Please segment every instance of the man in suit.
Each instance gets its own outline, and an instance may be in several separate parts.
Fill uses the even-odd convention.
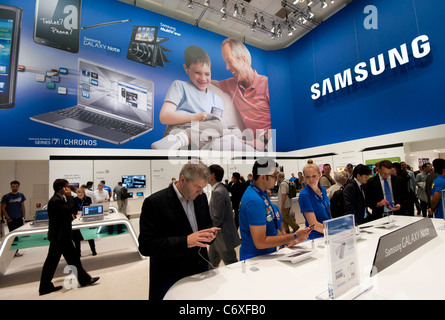
[[[358,164],[353,170],[352,179],[344,188],[343,193],[344,206],[345,210],[345,214],[354,214],[355,218],[355,221],[357,225],[367,222],[370,218],[367,206],[365,195],[365,187],[371,174],[371,169],[367,166],[362,164]]]
[[[227,190],[221,182],[224,175],[224,170],[221,166],[214,164],[209,167],[211,175],[210,179],[210,183],[212,187],[212,194],[210,200],[210,213],[214,226],[221,228],[221,230],[213,243],[209,249],[209,254],[211,266],[217,267],[222,259],[225,265],[227,265],[238,261],[234,247],[235,249],[240,243],[239,236],[234,222],[232,209],[231,205],[230,196]]]
[[[77,278],[80,286],[85,286],[90,285],[98,281],[99,277],[92,278],[83,268],[80,259],[80,257],[74,246],[72,239],[72,225],[73,215],[77,210],[75,203],[72,196],[68,181],[64,179],[56,179],[53,184],[54,194],[48,203],[48,208],[49,226],[47,238],[50,242],[48,254],[42,269],[39,291],[40,296],[46,294],[62,289],[62,286],[54,287],[52,280],[62,254],[69,265],[74,267],[73,273]]]
[[[373,177],[369,179],[365,193],[367,201],[367,204],[372,211],[372,220],[378,219],[386,215],[394,214],[405,215],[405,209],[401,205],[405,200],[407,196],[407,191],[403,184],[403,180],[399,177],[391,174],[393,170],[393,164],[388,160],[384,160],[379,163],[379,172]]]
[[[233,172],[231,180],[228,190],[231,194],[231,197],[232,207],[235,213],[235,215],[234,219],[237,229],[239,226],[239,210],[240,202],[245,190],[245,185],[242,184],[240,179],[241,177],[239,173],[237,172]]]
[[[208,270],[208,256],[206,246],[215,239],[216,233],[220,229],[212,226],[207,197],[202,191],[207,185],[210,176],[208,167],[201,163],[186,163],[181,170],[178,181],[146,198],[143,204],[140,219],[139,251],[142,255],[150,257],[150,279],[149,300],[161,300],[173,284],[182,278]]]

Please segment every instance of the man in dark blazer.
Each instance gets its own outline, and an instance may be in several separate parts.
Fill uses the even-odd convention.
[[[372,209],[372,220],[378,219],[387,214],[392,214],[405,215],[405,208],[400,204],[403,204],[408,195],[406,190],[403,184],[403,180],[399,177],[391,174],[393,170],[393,164],[388,160],[384,160],[379,163],[379,173],[369,179],[366,189],[366,197],[368,206]],[[388,183],[390,186],[392,197],[392,206],[385,195],[384,184],[384,179],[388,179]]]
[[[232,210],[230,196],[226,188],[221,182],[224,175],[224,170],[221,166],[214,164],[209,167],[211,175],[210,180],[210,184],[212,187],[212,192],[210,200],[210,214],[213,222],[213,226],[221,228],[221,230],[213,243],[209,249],[209,254],[211,266],[217,268],[221,260],[227,265],[238,261],[236,254],[235,249],[240,243],[240,239],[235,225],[233,212]]]
[[[369,212],[367,208],[367,203],[365,197],[365,188],[372,170],[367,166],[362,164],[358,164],[353,170],[352,176],[352,180],[346,184],[343,190],[343,202],[345,210],[345,214],[353,214],[355,217],[355,223],[358,225],[362,224],[366,222],[371,218]]]
[[[219,228],[212,228],[212,222],[209,211],[208,201],[203,189],[208,183],[210,174],[208,168],[201,162],[197,164],[189,163],[182,167],[178,181],[168,187],[153,194],[144,201],[140,218],[139,250],[142,255],[150,257],[149,288],[149,300],[161,300],[173,284],[182,278],[208,270],[208,263],[207,244],[213,241]]]
[[[77,210],[74,200],[72,196],[68,181],[64,179],[56,179],[53,184],[54,194],[48,203],[49,226],[47,239],[50,241],[47,258],[42,269],[39,291],[40,296],[46,294],[62,289],[62,286],[54,287],[52,280],[61,257],[63,255],[68,265],[76,267],[73,272],[77,277],[78,281],[81,286],[86,286],[94,283],[99,280],[99,277],[92,278],[83,268],[80,259],[80,257],[74,246],[72,239],[72,225],[73,215]]]

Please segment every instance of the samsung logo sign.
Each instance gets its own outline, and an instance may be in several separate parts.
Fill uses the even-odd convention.
[[[315,83],[311,86],[312,98],[314,101],[321,97],[352,85],[353,81],[358,82],[364,81],[371,75],[369,74],[376,76],[384,72],[386,68],[384,53],[370,59],[369,64],[366,62],[361,62],[356,65],[353,70],[350,68],[345,70],[341,73],[335,74],[332,82],[330,78],[324,79],[322,83]],[[400,51],[396,48],[389,50],[387,54],[389,62],[390,69],[394,69],[399,65],[403,65],[409,62],[409,57],[407,43],[400,45]],[[422,35],[417,37],[411,42],[412,54],[415,59],[419,59],[425,57],[430,53],[431,49],[428,36]],[[368,65],[370,70],[368,72]]]

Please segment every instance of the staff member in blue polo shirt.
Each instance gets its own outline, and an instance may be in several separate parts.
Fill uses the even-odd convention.
[[[438,159],[435,163],[435,168],[436,172],[440,172],[438,176],[434,181],[432,185],[431,208],[433,212],[436,211],[434,216],[437,218],[444,219],[444,210],[442,202],[443,202],[442,195],[442,191],[445,190],[445,159]]]
[[[323,221],[331,219],[330,210],[330,203],[325,188],[319,184],[319,182],[321,175],[319,167],[313,163],[308,163],[303,169],[304,178],[307,183],[306,187],[300,192],[299,199],[299,203],[301,212],[304,216],[306,221],[306,226],[310,225],[314,225],[314,231],[310,238],[317,238],[323,236]]]
[[[310,228],[300,229],[295,233],[286,234],[278,207],[272,204],[269,198],[267,191],[274,187],[278,173],[277,169],[278,165],[274,160],[266,158],[257,160],[252,168],[253,181],[246,190],[241,200],[239,216],[239,224],[241,235],[240,260],[248,259],[256,256],[270,253],[276,251],[277,247],[284,245],[293,245],[306,240],[311,232]]]

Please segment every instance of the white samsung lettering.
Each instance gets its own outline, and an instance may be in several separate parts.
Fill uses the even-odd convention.
[[[345,88],[347,84],[348,86],[352,85],[352,80],[351,69],[348,69],[343,72],[343,78],[341,73],[339,73],[334,76],[335,82],[335,90],[340,90],[341,88]]]
[[[314,83],[311,87],[311,99],[316,100],[323,96],[345,88],[352,85],[354,82],[361,82],[366,80],[369,76],[371,74],[375,76],[382,74],[386,69],[385,60],[385,55],[382,53],[375,57],[370,58],[369,65],[366,62],[359,62],[353,69],[349,68],[341,72],[334,75],[334,88],[332,85],[331,79],[327,78],[323,80],[321,85],[318,83]],[[410,57],[408,53],[408,47],[406,43],[397,48],[390,49],[387,53],[390,69],[406,64],[410,61]],[[415,38],[411,43],[412,55],[415,59],[419,59],[425,57],[431,52],[431,48],[428,36],[422,35]],[[369,66],[370,73],[366,68]],[[353,76],[352,69],[355,74]]]

